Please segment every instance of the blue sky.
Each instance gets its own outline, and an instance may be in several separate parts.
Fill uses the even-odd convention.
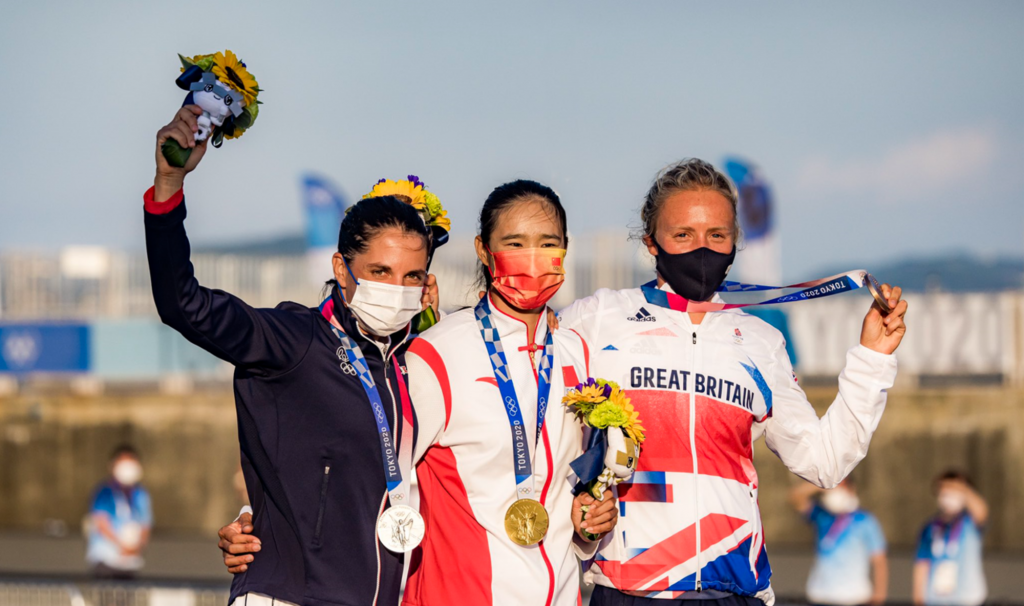
[[[699,3],[695,2],[443,2],[64,3],[37,1],[0,8],[0,220],[0,248],[52,249],[68,244],[99,244],[132,249],[142,248],[141,195],[152,181],[154,134],[180,106],[176,53],[193,54],[231,48],[242,56],[265,90],[260,120],[243,138],[211,152],[187,183],[190,235],[201,244],[301,232],[298,179],[307,169],[331,176],[353,197],[379,178],[418,173],[449,208],[456,232],[473,232],[480,204],[494,185],[523,176],[553,185],[563,197],[574,233],[629,224],[656,169],[681,157],[697,156],[719,163],[726,154],[739,154],[758,162],[774,185],[779,205],[785,277],[808,278],[817,269],[962,250],[984,255],[1024,255],[1024,2]]]

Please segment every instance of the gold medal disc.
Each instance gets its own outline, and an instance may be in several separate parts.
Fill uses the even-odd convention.
[[[864,278],[864,283],[884,314],[888,314],[892,312],[887,300],[883,295],[881,285],[875,277],[869,273],[865,273]]]
[[[546,534],[549,524],[549,516],[544,507],[536,500],[523,498],[516,500],[508,509],[505,515],[505,530],[511,540],[517,544],[524,546],[534,545],[542,540]]]

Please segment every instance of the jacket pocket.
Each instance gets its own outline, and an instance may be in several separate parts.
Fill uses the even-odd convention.
[[[316,520],[313,540],[313,544],[317,546],[321,544],[322,540],[323,525],[327,503],[328,488],[331,469],[331,462],[327,460],[322,461],[321,471],[322,475],[319,500],[319,506]]]

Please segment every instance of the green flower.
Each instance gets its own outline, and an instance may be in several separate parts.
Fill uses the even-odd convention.
[[[589,424],[596,429],[603,429],[609,427],[620,427],[627,423],[630,418],[624,409],[615,402],[607,401],[595,407],[589,416]]]
[[[597,385],[603,388],[606,385],[611,386],[613,390],[621,390],[620,386],[615,382],[602,379],[595,379]]]
[[[438,216],[443,210],[442,206],[437,196],[430,192],[424,190],[423,195],[423,202],[428,212],[432,218]]]

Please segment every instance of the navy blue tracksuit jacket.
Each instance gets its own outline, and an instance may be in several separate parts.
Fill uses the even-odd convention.
[[[254,533],[263,544],[247,572],[234,576],[230,599],[251,591],[306,606],[398,604],[403,559],[377,544],[375,522],[388,500],[376,424],[368,400],[356,375],[342,371],[340,343],[318,309],[286,301],[273,309],[256,309],[229,293],[200,286],[194,276],[184,222],[187,212],[181,196],[161,205],[147,201],[145,219],[147,251],[154,298],[161,320],[193,343],[235,366],[234,387],[243,470],[254,514]],[[343,327],[362,349],[377,385],[397,444],[401,444],[401,426],[394,421],[402,412],[395,372],[403,372],[407,335],[394,339],[387,354],[363,336],[335,290],[335,311]]]

